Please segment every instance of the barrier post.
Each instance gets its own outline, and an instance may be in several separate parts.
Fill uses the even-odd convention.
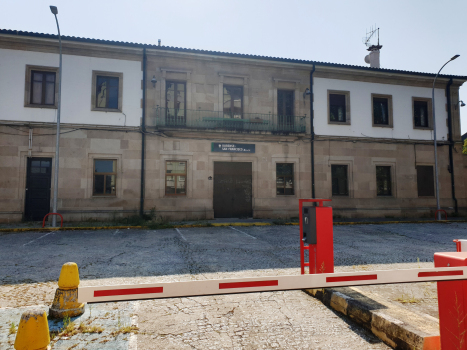
[[[72,262],[68,262],[63,265],[60,274],[56,291],[53,303],[49,310],[49,315],[55,318],[74,317],[83,314],[85,306],[84,303],[79,303],[78,300],[79,272],[77,264]]]
[[[14,347],[17,350],[50,350],[50,337],[46,311],[35,309],[33,310],[25,311],[22,315],[19,324],[15,340]]]
[[[441,349],[452,349],[467,350],[467,280],[456,280],[452,281],[441,281],[437,282],[438,300],[439,318],[441,345]],[[435,267],[446,267],[467,266],[467,252],[448,252],[446,253],[435,253],[434,258]]]
[[[299,199],[300,242],[301,274],[305,274],[305,267],[309,267],[309,274],[326,273],[334,273],[333,243],[333,230],[332,207],[323,207],[323,202],[332,200],[328,199]],[[318,207],[312,206],[304,206],[303,203],[318,203]],[[308,263],[305,262],[305,250],[308,250]]]

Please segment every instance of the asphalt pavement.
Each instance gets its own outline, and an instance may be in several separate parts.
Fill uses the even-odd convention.
[[[161,281],[185,281],[200,279],[299,274],[299,230],[297,226],[272,226],[236,227],[232,226],[157,230],[126,230],[0,233],[0,344],[10,346],[15,335],[7,335],[12,321],[17,323],[21,310],[38,305],[44,308],[51,304],[62,263],[70,261],[76,262],[80,269],[81,285],[99,285],[145,283]],[[388,349],[386,345],[365,330],[345,319],[301,291],[288,291],[127,302],[95,304],[93,317],[87,314],[75,321],[87,320],[103,326],[104,332],[99,335],[79,335],[66,339],[55,340],[53,348],[63,349],[76,345],[74,349],[124,348],[129,349],[224,349],[250,349],[266,348],[295,349]],[[334,234],[336,271],[345,271],[423,267],[432,266],[434,252],[455,251],[454,238],[467,238],[467,223],[428,224],[403,224],[334,226]],[[110,336],[123,323],[139,326],[139,334]],[[412,307],[436,310],[436,305],[430,297],[430,304],[423,301]],[[388,299],[396,300],[401,289],[388,288],[386,292]]]

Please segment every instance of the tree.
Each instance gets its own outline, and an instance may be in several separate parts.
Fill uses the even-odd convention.
[[[463,149],[462,153],[467,155],[467,139],[465,139],[464,142]]]

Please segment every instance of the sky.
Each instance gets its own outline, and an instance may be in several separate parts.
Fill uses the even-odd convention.
[[[0,28],[56,34],[55,20],[49,9],[50,4],[58,7],[58,16],[62,35],[155,44],[161,39],[162,45],[189,48],[310,60],[365,66],[364,58],[368,53],[362,41],[370,27],[380,27],[381,61],[382,68],[434,73],[455,54],[462,55],[443,69],[442,74],[467,76],[467,45],[463,36],[467,31],[467,23],[464,18],[467,8],[467,0],[389,0],[234,0],[134,0],[130,1],[108,0],[91,1],[87,0],[22,0],[8,1],[4,0],[0,14]],[[467,106],[461,109],[461,133],[467,133]],[[467,102],[467,82],[460,90],[460,100]]]

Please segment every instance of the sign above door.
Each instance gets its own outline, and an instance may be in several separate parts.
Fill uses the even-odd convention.
[[[255,144],[248,144],[228,143],[224,143],[212,142],[211,145],[211,151],[214,152],[219,152],[240,153],[255,153]]]

